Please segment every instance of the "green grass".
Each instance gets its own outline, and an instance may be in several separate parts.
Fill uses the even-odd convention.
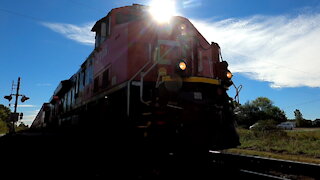
[[[278,156],[282,156],[287,157],[281,159],[287,159],[291,156],[296,158],[289,160],[295,160],[300,159],[295,156],[299,156],[301,160],[302,159],[315,159],[312,162],[320,163],[320,129],[315,129],[311,131],[300,130],[298,131],[283,131],[281,130],[265,132],[259,132],[252,130],[238,129],[241,145],[236,149],[232,149],[233,152],[238,149],[239,153],[243,153],[248,154],[251,150],[251,154],[254,152],[263,152],[267,155],[264,156],[271,157],[268,153],[272,153]],[[306,161],[310,163],[310,160]]]
[[[250,150],[235,148],[231,149],[226,150],[226,152],[240,154],[258,156],[272,158],[279,159],[295,161],[311,163],[320,164],[320,159],[318,158],[314,158],[306,156],[300,155],[278,154],[280,153],[267,152],[263,151]]]

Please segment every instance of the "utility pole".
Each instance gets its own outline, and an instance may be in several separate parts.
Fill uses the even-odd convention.
[[[5,99],[9,100],[9,102],[11,101],[12,97],[12,96],[16,96],[15,97],[14,112],[10,114],[10,121],[12,122],[12,126],[9,130],[10,133],[14,134],[15,132],[15,122],[18,121],[19,115],[19,113],[17,113],[18,100],[19,96],[22,96],[21,101],[22,102],[23,102],[29,99],[29,97],[24,96],[26,95],[19,94],[20,86],[20,82],[21,78],[19,76],[18,79],[16,90],[16,94],[12,94],[12,93],[8,96],[4,96]],[[20,115],[20,119],[22,119],[22,112]],[[12,88],[12,90],[15,85],[13,83]]]
[[[20,79],[22,78],[18,77],[18,81],[16,91],[15,97],[16,97],[15,101],[14,110],[14,114],[18,113],[17,112],[18,99],[19,95],[20,83]],[[12,123],[12,133],[15,133],[15,121],[13,118]]]

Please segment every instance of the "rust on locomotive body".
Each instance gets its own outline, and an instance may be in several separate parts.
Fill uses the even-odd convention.
[[[228,68],[227,62],[221,61],[219,44],[213,42],[210,44],[200,33],[188,19],[178,16],[172,17],[170,23],[157,23],[151,18],[147,6],[135,5],[116,8],[110,11],[107,16],[96,22],[92,29],[95,34],[95,48],[76,73],[69,79],[61,82],[50,99],[50,111],[46,110],[46,120],[42,122],[41,127],[88,126],[95,126],[99,124],[107,126],[129,127],[135,130],[129,132],[141,132],[142,138],[160,139],[164,142],[174,141],[180,138],[189,139],[184,141],[214,149],[222,149],[237,146],[240,142],[234,126],[232,101],[227,94],[228,87],[232,85],[232,75]]]

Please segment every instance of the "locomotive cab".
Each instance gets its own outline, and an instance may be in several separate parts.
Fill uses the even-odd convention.
[[[149,12],[148,7],[135,4],[132,6],[127,6],[113,9],[104,17],[95,23],[91,31],[96,32],[95,41],[95,48],[76,74],[68,80],[68,88],[55,92],[52,97],[59,96],[58,103],[51,102],[53,109],[50,118],[56,126],[80,124],[83,128],[89,126],[97,128],[96,124],[106,127],[115,134],[135,132],[137,136],[160,147],[175,147],[182,144],[194,147],[205,147],[214,150],[236,147],[240,142],[234,126],[233,107],[230,98],[227,93],[227,89],[232,83],[232,75],[228,68],[227,61],[221,61],[219,44],[215,43],[209,43],[192,24],[188,19],[178,16],[171,17],[169,22],[160,23],[153,19]],[[117,128],[123,128],[123,131],[115,130]],[[101,127],[98,131],[104,131]]]
[[[109,72],[113,82],[110,88],[123,83],[127,84],[126,95],[126,114],[134,123],[139,128],[143,127],[143,136],[150,137],[164,136],[171,137],[176,136],[187,137],[191,134],[199,136],[193,143],[208,146],[212,149],[222,149],[239,145],[239,140],[234,128],[233,108],[226,91],[232,84],[232,75],[228,68],[228,62],[220,60],[220,46],[216,43],[209,44],[206,40],[187,18],[177,16],[171,17],[169,21],[160,23],[151,16],[147,6],[135,5],[114,9],[105,17],[98,21],[91,30],[96,32],[96,46],[98,50],[96,54],[96,72],[102,72],[103,67],[111,67]],[[170,128],[159,134],[155,135],[155,129],[167,127],[163,124],[171,124]],[[169,138],[164,142],[168,142],[175,138]],[[179,126],[183,126],[182,130],[178,130]],[[193,127],[196,123],[198,128]]]

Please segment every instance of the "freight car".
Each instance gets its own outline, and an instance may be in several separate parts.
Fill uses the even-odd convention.
[[[227,91],[232,84],[232,74],[228,69],[228,63],[222,60],[219,45],[213,42],[209,44],[188,19],[178,16],[172,17],[169,23],[159,23],[152,19],[147,6],[133,4],[133,5],[113,9],[104,17],[95,23],[92,29],[95,34],[95,48],[78,71],[69,79],[62,81],[55,90],[46,109],[45,127],[53,129],[66,128],[92,129],[93,132],[113,132],[114,137],[124,134],[166,145],[172,145],[183,142],[187,144],[218,150],[238,146],[239,140],[234,124],[232,99],[228,96]],[[35,128],[42,126],[34,122]]]

